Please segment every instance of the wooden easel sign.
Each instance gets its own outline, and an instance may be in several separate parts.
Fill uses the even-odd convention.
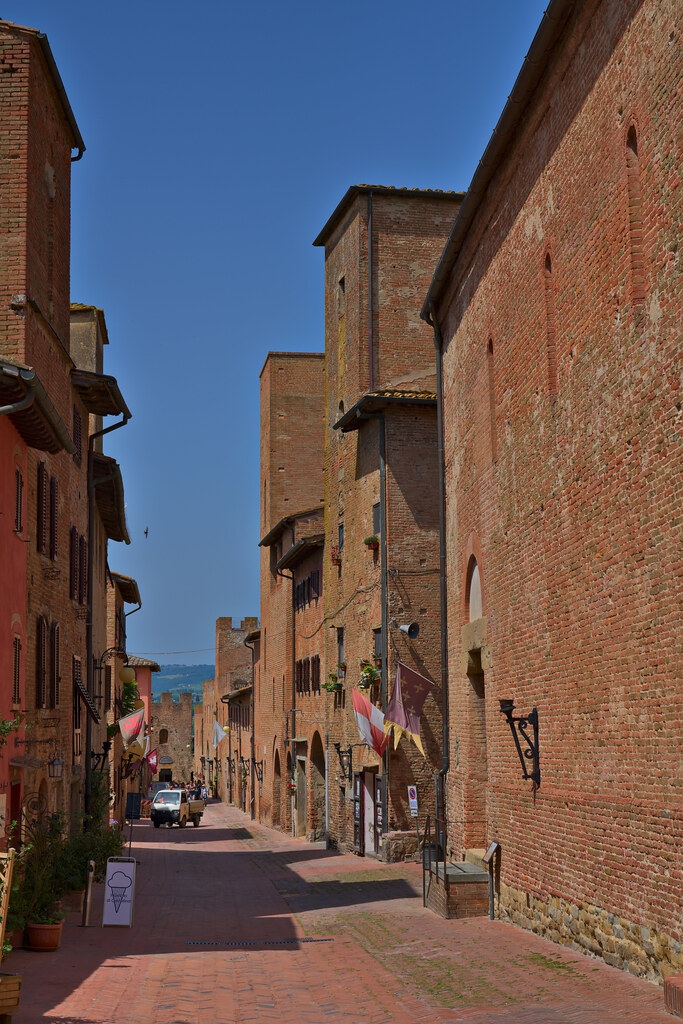
[[[106,875],[102,925],[131,927],[133,919],[135,874],[136,862],[135,858],[116,857],[108,859]]]

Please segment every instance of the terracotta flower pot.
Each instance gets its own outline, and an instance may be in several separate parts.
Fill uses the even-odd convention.
[[[62,929],[62,922],[55,924],[47,924],[27,923],[26,936],[27,940],[25,948],[34,951],[53,951],[58,949],[61,943]]]

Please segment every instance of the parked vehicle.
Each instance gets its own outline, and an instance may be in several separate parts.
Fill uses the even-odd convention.
[[[166,789],[157,791],[152,802],[150,817],[155,828],[159,828],[163,823],[172,827],[175,823],[181,828],[185,827],[190,820],[194,827],[198,827],[206,805],[203,800],[189,799],[186,789]]]

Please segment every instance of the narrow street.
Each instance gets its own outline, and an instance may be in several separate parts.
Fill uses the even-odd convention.
[[[133,850],[138,860],[133,927],[101,929],[103,886],[97,886],[91,928],[80,928],[80,916],[72,912],[65,923],[62,947],[57,953],[11,952],[3,969],[23,975],[21,1002],[12,1024],[229,1024],[247,1022],[291,1024],[435,1024],[460,1021],[476,1024],[666,1024],[674,1019],[664,1011],[663,990],[506,924],[485,919],[446,922],[422,907],[422,875],[419,865],[382,865],[291,839],[254,822],[236,809],[215,803],[208,808],[201,828],[155,830],[147,820],[135,824]]]

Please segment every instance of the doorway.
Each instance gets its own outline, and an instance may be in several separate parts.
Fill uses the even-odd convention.
[[[487,794],[488,772],[486,724],[486,696],[485,675],[482,666],[481,649],[469,651],[467,673],[469,684],[467,696],[468,713],[467,718],[467,764],[465,801],[464,842],[465,848],[481,849],[487,845]]]

